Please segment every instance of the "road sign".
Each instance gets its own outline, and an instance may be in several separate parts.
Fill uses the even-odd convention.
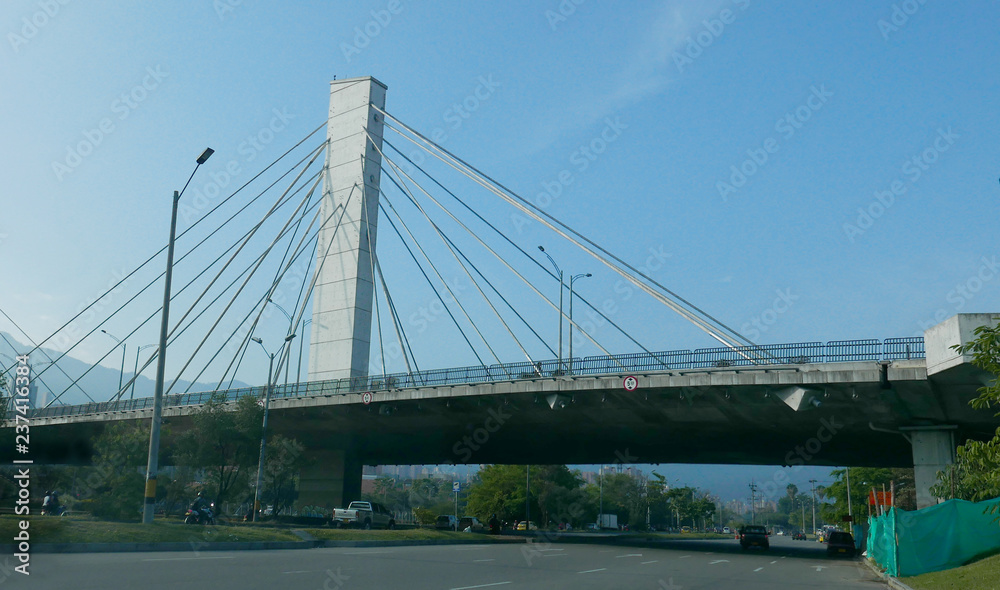
[[[367,405],[371,403],[373,398],[373,396],[372,392],[364,392],[362,396],[362,400],[365,405]]]
[[[623,381],[623,386],[625,390],[630,392],[635,391],[638,387],[638,381],[636,377],[632,376],[626,376]]]
[[[459,481],[455,481],[454,483],[453,481],[453,491],[455,492],[459,492],[460,490],[460,483]]]

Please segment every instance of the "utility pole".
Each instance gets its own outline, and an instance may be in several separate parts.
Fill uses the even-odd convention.
[[[815,487],[816,479],[809,480],[812,486],[811,490],[812,496],[812,528],[814,534],[816,530],[816,506]]]
[[[849,466],[846,470],[846,476],[847,494],[849,517],[851,518],[851,522],[850,526],[853,531],[853,515],[851,498],[851,494],[849,472]]]
[[[752,480],[749,486],[751,493],[751,524],[755,524],[755,494],[757,487]]]

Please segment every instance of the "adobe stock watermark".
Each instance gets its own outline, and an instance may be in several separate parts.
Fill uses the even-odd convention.
[[[452,446],[452,450],[461,463],[468,463],[477,451],[487,444],[493,434],[502,428],[504,424],[512,418],[512,414],[504,412],[505,405],[500,405],[496,408],[490,408],[487,412],[487,416],[482,425],[472,430],[471,434],[466,435]]]
[[[926,4],[927,0],[904,0],[897,4],[893,3],[891,13],[888,19],[878,19],[877,24],[880,33],[885,41],[888,41],[890,34],[898,32],[909,23],[911,17],[913,16]]]
[[[621,122],[620,117],[605,117],[603,129],[589,141],[579,145],[568,157],[568,161],[571,166],[560,171],[550,180],[545,180],[540,183],[544,190],[536,194],[533,202],[536,207],[544,210],[563,195],[567,188],[575,182],[577,174],[582,174],[607,151],[608,147],[619,139],[628,125]],[[519,212],[513,212],[511,216],[511,221],[517,233],[522,233],[524,228],[532,223],[532,219]]]
[[[53,160],[51,166],[57,180],[61,182],[66,175],[76,170],[117,128],[115,121],[123,121],[144,102],[149,98],[151,92],[157,89],[169,75],[159,65],[146,67],[146,74],[141,82],[111,101],[109,107],[115,118],[103,117],[94,128],[81,130],[82,139],[75,143],[66,146],[66,155],[61,161]]]
[[[129,283],[130,279],[123,280],[127,273],[126,269],[112,271],[107,286],[108,290],[104,292],[100,298],[94,299],[89,298],[80,303],[77,308],[78,317],[69,323],[54,336],[50,344],[57,351],[64,352],[86,335],[88,326],[96,322],[103,317],[102,312],[110,311]]]
[[[836,416],[828,418],[820,418],[820,424],[815,435],[806,440],[802,445],[798,445],[787,453],[784,459],[785,466],[793,472],[798,472],[806,465],[811,463],[814,457],[821,453],[825,445],[831,441],[846,425],[838,422]],[[759,489],[761,498],[773,499],[783,494],[790,481],[785,469],[776,469],[770,480],[762,484]]]
[[[920,331],[916,332],[914,336],[923,336],[924,331],[963,310],[966,306],[986,285],[995,279],[1000,271],[1000,266],[995,255],[989,257],[985,256],[981,257],[978,269],[966,279],[956,284],[954,288],[946,294],[945,299],[951,307],[942,307],[935,311],[930,320],[918,321]]]
[[[340,48],[347,63],[351,62],[352,58],[360,54],[391,24],[394,16],[398,16],[404,9],[402,0],[390,0],[384,9],[370,11],[372,18],[361,27],[354,27],[355,35],[353,39],[353,43],[341,42]]]
[[[549,9],[543,13],[552,31],[556,31],[558,25],[568,21],[570,17],[576,13],[577,7],[583,4],[587,0],[561,0],[557,5],[555,10]]]
[[[800,296],[793,294],[790,288],[783,289],[777,289],[775,292],[777,296],[771,305],[761,313],[742,325],[739,331],[749,339],[755,341],[768,331],[770,327],[775,324],[780,316],[787,312],[796,301],[800,299]]]
[[[738,11],[725,8],[719,11],[715,18],[706,19],[702,21],[702,29],[693,35],[686,38],[687,43],[683,51],[674,51],[672,58],[679,72],[683,73],[684,69],[692,64],[725,32],[727,26],[732,25],[736,20],[739,14],[747,9],[750,4],[750,0],[732,0]]]
[[[213,202],[221,196],[223,192],[243,171],[242,165],[251,163],[265,150],[296,116],[288,113],[287,108],[273,108],[269,122],[244,139],[235,150],[241,158],[233,158],[209,174],[209,180],[199,187],[192,187],[192,199],[186,199],[179,204],[178,212],[184,224],[189,224],[198,218],[203,210],[213,206]]]
[[[771,136],[765,139],[759,146],[746,149],[747,158],[738,165],[731,165],[728,181],[722,180],[717,181],[716,186],[720,196],[724,201],[744,187],[770,160],[770,156],[778,152],[781,146],[781,140],[789,141],[815,114],[821,110],[834,95],[824,84],[810,86],[810,94],[799,106],[788,112],[775,122],[774,129],[781,139]]]
[[[62,7],[68,4],[71,0],[42,0],[37,3],[38,10],[30,15],[22,17],[20,29],[8,33],[7,38],[15,54],[19,54],[22,47],[38,36],[41,31],[62,11]]]
[[[213,0],[213,8],[220,21],[224,21],[227,15],[235,11],[236,8],[243,4],[243,0]]]
[[[590,341],[580,330],[585,332],[596,339],[596,335],[604,328],[609,325],[610,321],[623,310],[622,304],[632,299],[636,292],[637,286],[625,279],[617,279],[612,287],[615,295],[607,297],[595,306],[601,313],[586,304],[583,319],[573,319],[579,329],[573,333],[573,344],[578,347]],[[663,244],[654,247],[649,247],[645,250],[649,253],[644,262],[637,270],[647,276],[652,276],[666,265],[666,263],[673,255],[665,250]]]
[[[857,237],[866,233],[896,202],[897,198],[906,194],[941,157],[945,152],[949,151],[961,136],[950,127],[946,129],[939,128],[936,136],[925,149],[905,161],[900,168],[902,179],[898,177],[890,182],[885,189],[876,191],[873,198],[868,205],[857,209],[858,215],[854,223],[848,222],[843,223],[842,228],[850,242],[854,243]]]

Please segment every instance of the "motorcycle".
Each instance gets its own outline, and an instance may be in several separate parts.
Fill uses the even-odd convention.
[[[201,524],[214,525],[215,521],[214,512],[215,506],[214,502],[200,510],[193,508],[186,510],[184,524]]]

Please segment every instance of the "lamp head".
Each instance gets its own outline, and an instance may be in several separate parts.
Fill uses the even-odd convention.
[[[251,340],[257,343],[262,345],[262,339],[258,337],[252,337]]]
[[[542,247],[544,246],[539,245],[538,248],[539,251],[545,252],[544,248]]]
[[[200,165],[204,164],[211,156],[215,151],[211,148],[206,148],[204,152],[199,156],[197,160],[197,164]]]

